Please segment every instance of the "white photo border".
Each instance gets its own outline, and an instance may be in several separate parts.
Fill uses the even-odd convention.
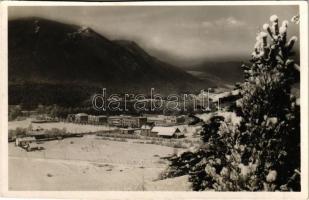
[[[1,196],[8,197],[37,198],[90,199],[132,199],[136,200],[141,199],[153,199],[157,200],[162,199],[221,199],[225,198],[230,199],[308,199],[308,154],[308,132],[308,62],[308,2],[304,1],[207,1],[209,2],[202,1],[188,2],[190,1],[173,2],[169,1],[165,2],[161,1],[145,2],[60,2],[4,1],[0,3],[0,99],[0,125],[1,131],[0,136],[0,164],[1,173],[0,176],[0,186]],[[7,12],[9,6],[159,6],[210,6],[214,5],[218,6],[249,5],[253,6],[258,5],[299,5],[300,21],[300,64],[301,76],[300,80],[301,122],[301,192],[212,192],[208,191],[202,192],[149,192],[151,191],[141,192],[109,191],[99,192],[101,191],[12,191],[8,190],[8,144],[7,140],[8,128],[8,58],[7,27],[8,20]]]

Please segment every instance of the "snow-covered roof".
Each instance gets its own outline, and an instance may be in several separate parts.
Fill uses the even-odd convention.
[[[166,118],[164,116],[160,115],[159,116],[155,116],[147,117],[148,120],[163,120]]]
[[[85,113],[79,113],[75,115],[78,116],[80,117],[81,116],[89,116]]]
[[[150,129],[153,128],[149,125],[142,125],[141,129]]]
[[[156,126],[158,127],[154,127],[152,130],[152,132],[157,132],[160,137],[160,135],[163,136],[173,136],[176,132],[180,132],[180,130],[176,127],[162,127]]]

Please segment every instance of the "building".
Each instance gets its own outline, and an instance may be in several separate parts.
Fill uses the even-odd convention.
[[[88,123],[93,124],[94,124],[95,120],[95,116],[93,115],[88,115]]]
[[[98,115],[100,116],[96,116],[95,122],[99,124],[107,124],[107,116],[103,115]]]
[[[178,129],[180,128],[174,127],[164,127],[156,126],[158,127],[154,127],[151,131],[153,134],[157,134],[158,137],[169,138],[179,138],[184,137],[184,134]]]
[[[152,130],[153,126],[148,124],[146,124],[142,126],[140,132],[140,133],[142,136],[157,137],[157,133],[156,132],[152,132]]]
[[[165,119],[164,115],[147,115],[147,123],[152,123],[157,126],[161,126],[165,125]]]
[[[59,119],[57,117],[53,117],[47,114],[39,114],[41,115],[37,115],[34,120],[33,120],[30,122],[37,123],[46,123],[59,122]]]
[[[177,124],[182,124],[186,123],[187,119],[188,118],[184,115],[180,115],[182,116],[177,116],[176,121]]]
[[[122,125],[122,116],[112,116],[108,117],[107,121],[108,125],[112,126],[121,127]]]
[[[91,125],[92,124],[98,125],[107,124],[107,116],[103,115],[96,116],[92,115],[89,115],[88,121]]]
[[[165,120],[165,124],[168,125],[173,125],[177,124],[177,117],[175,116],[164,116]]]
[[[171,115],[173,116],[163,115],[147,115],[147,122],[149,123],[153,123],[157,126],[170,126],[174,125],[181,124],[185,123],[185,116],[177,116]]]
[[[107,119],[107,123],[111,126],[124,127],[136,128],[140,128],[143,125],[147,123],[147,118],[145,117],[141,117],[127,116],[122,115],[118,116],[112,116]]]
[[[120,133],[125,134],[134,134],[135,130],[131,128],[124,128],[119,130],[122,132]]]
[[[67,121],[70,122],[75,122],[75,114],[68,114],[67,117]]]
[[[124,127],[139,128],[143,125],[147,123],[147,118],[145,117],[136,117],[128,116],[124,116],[122,119],[122,127]]]
[[[35,138],[33,137],[24,137],[22,138],[16,138],[15,143],[15,145],[20,147],[24,149],[28,152],[29,151],[39,150],[43,150],[45,148],[38,146],[38,145]]]
[[[213,94],[210,98],[210,99],[215,105],[217,109],[228,107],[233,104],[236,104],[236,101],[240,98],[241,98],[240,90],[238,89],[230,91],[227,92],[223,92],[218,94]]]
[[[79,113],[75,115],[75,122],[78,123],[88,123],[88,115],[84,113]]]
[[[24,137],[22,138],[16,138],[15,142],[15,146],[19,146],[23,147],[28,145],[29,143],[34,142],[36,141],[35,137]]]

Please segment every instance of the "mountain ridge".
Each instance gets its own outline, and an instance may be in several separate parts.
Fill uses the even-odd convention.
[[[103,87],[110,89],[111,92],[146,92],[153,86],[163,93],[176,92],[176,93],[187,92],[194,92],[215,85],[210,81],[203,81],[172,65],[164,62],[150,55],[144,50],[134,41],[118,40],[110,40],[92,29],[88,27],[81,27],[76,25],[68,24],[46,19],[34,17],[25,18],[10,20],[8,24],[9,76],[9,84],[10,88],[13,92],[9,96],[10,103],[29,103],[15,97],[18,92],[26,93],[20,90],[27,88],[27,93],[37,97],[41,102],[32,102],[35,103],[46,103],[44,99],[57,94],[53,93],[41,93],[44,97],[40,97],[39,85],[47,87],[59,85],[55,91],[61,91],[63,85],[70,85],[77,88],[81,86],[87,88],[89,85],[89,94],[83,98],[89,98],[93,92],[98,90]],[[67,95],[62,90],[61,94],[65,103],[72,94]],[[31,91],[31,87],[37,87],[36,90]],[[49,104],[54,102],[47,101]]]

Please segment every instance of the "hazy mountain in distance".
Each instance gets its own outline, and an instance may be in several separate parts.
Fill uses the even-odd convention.
[[[236,82],[243,82],[244,80],[244,74],[242,68],[241,70],[241,65],[245,63],[245,64],[249,66],[252,65],[248,62],[234,61],[224,61],[212,62],[208,61],[210,62],[204,62],[201,64],[196,65],[188,67],[185,68],[186,71],[191,74],[201,79],[215,81],[217,86],[223,89],[227,88],[231,89],[232,87],[233,89]],[[293,94],[298,97],[300,96],[299,87],[299,75],[296,75],[296,84],[293,84],[292,89],[292,94]],[[299,59],[299,55],[296,51],[294,58],[296,62],[296,64]]]
[[[245,62],[239,61],[206,61],[204,62],[196,65],[190,66],[184,68],[187,72],[198,77],[201,79],[209,80],[207,79],[216,80],[218,84],[219,85],[233,85],[237,82],[242,82],[244,79],[243,72],[241,68],[241,65]]]
[[[251,66],[250,59],[250,55],[246,56],[242,56],[233,58],[234,57],[228,58],[217,58],[217,60],[212,59],[211,61],[206,61],[196,64],[189,66],[183,67],[187,72],[201,79],[205,80],[209,80],[213,81],[216,80],[218,86],[224,87],[224,85],[233,85],[237,82],[244,82],[244,74],[241,68],[242,63]],[[300,64],[300,56],[299,51],[296,47],[295,51],[292,56],[296,63]]]
[[[31,18],[26,18],[10,20],[8,25],[9,75],[9,104],[30,103],[37,103],[50,104],[55,103],[69,105],[78,103],[89,97],[96,91],[103,87],[107,88],[110,92],[148,92],[152,86],[159,92],[163,93],[176,92],[192,92],[215,85],[214,81],[201,80],[182,69],[161,61],[156,58],[151,56],[134,42],[122,40],[112,41],[97,33],[90,28],[67,24],[40,18],[33,17]]]

